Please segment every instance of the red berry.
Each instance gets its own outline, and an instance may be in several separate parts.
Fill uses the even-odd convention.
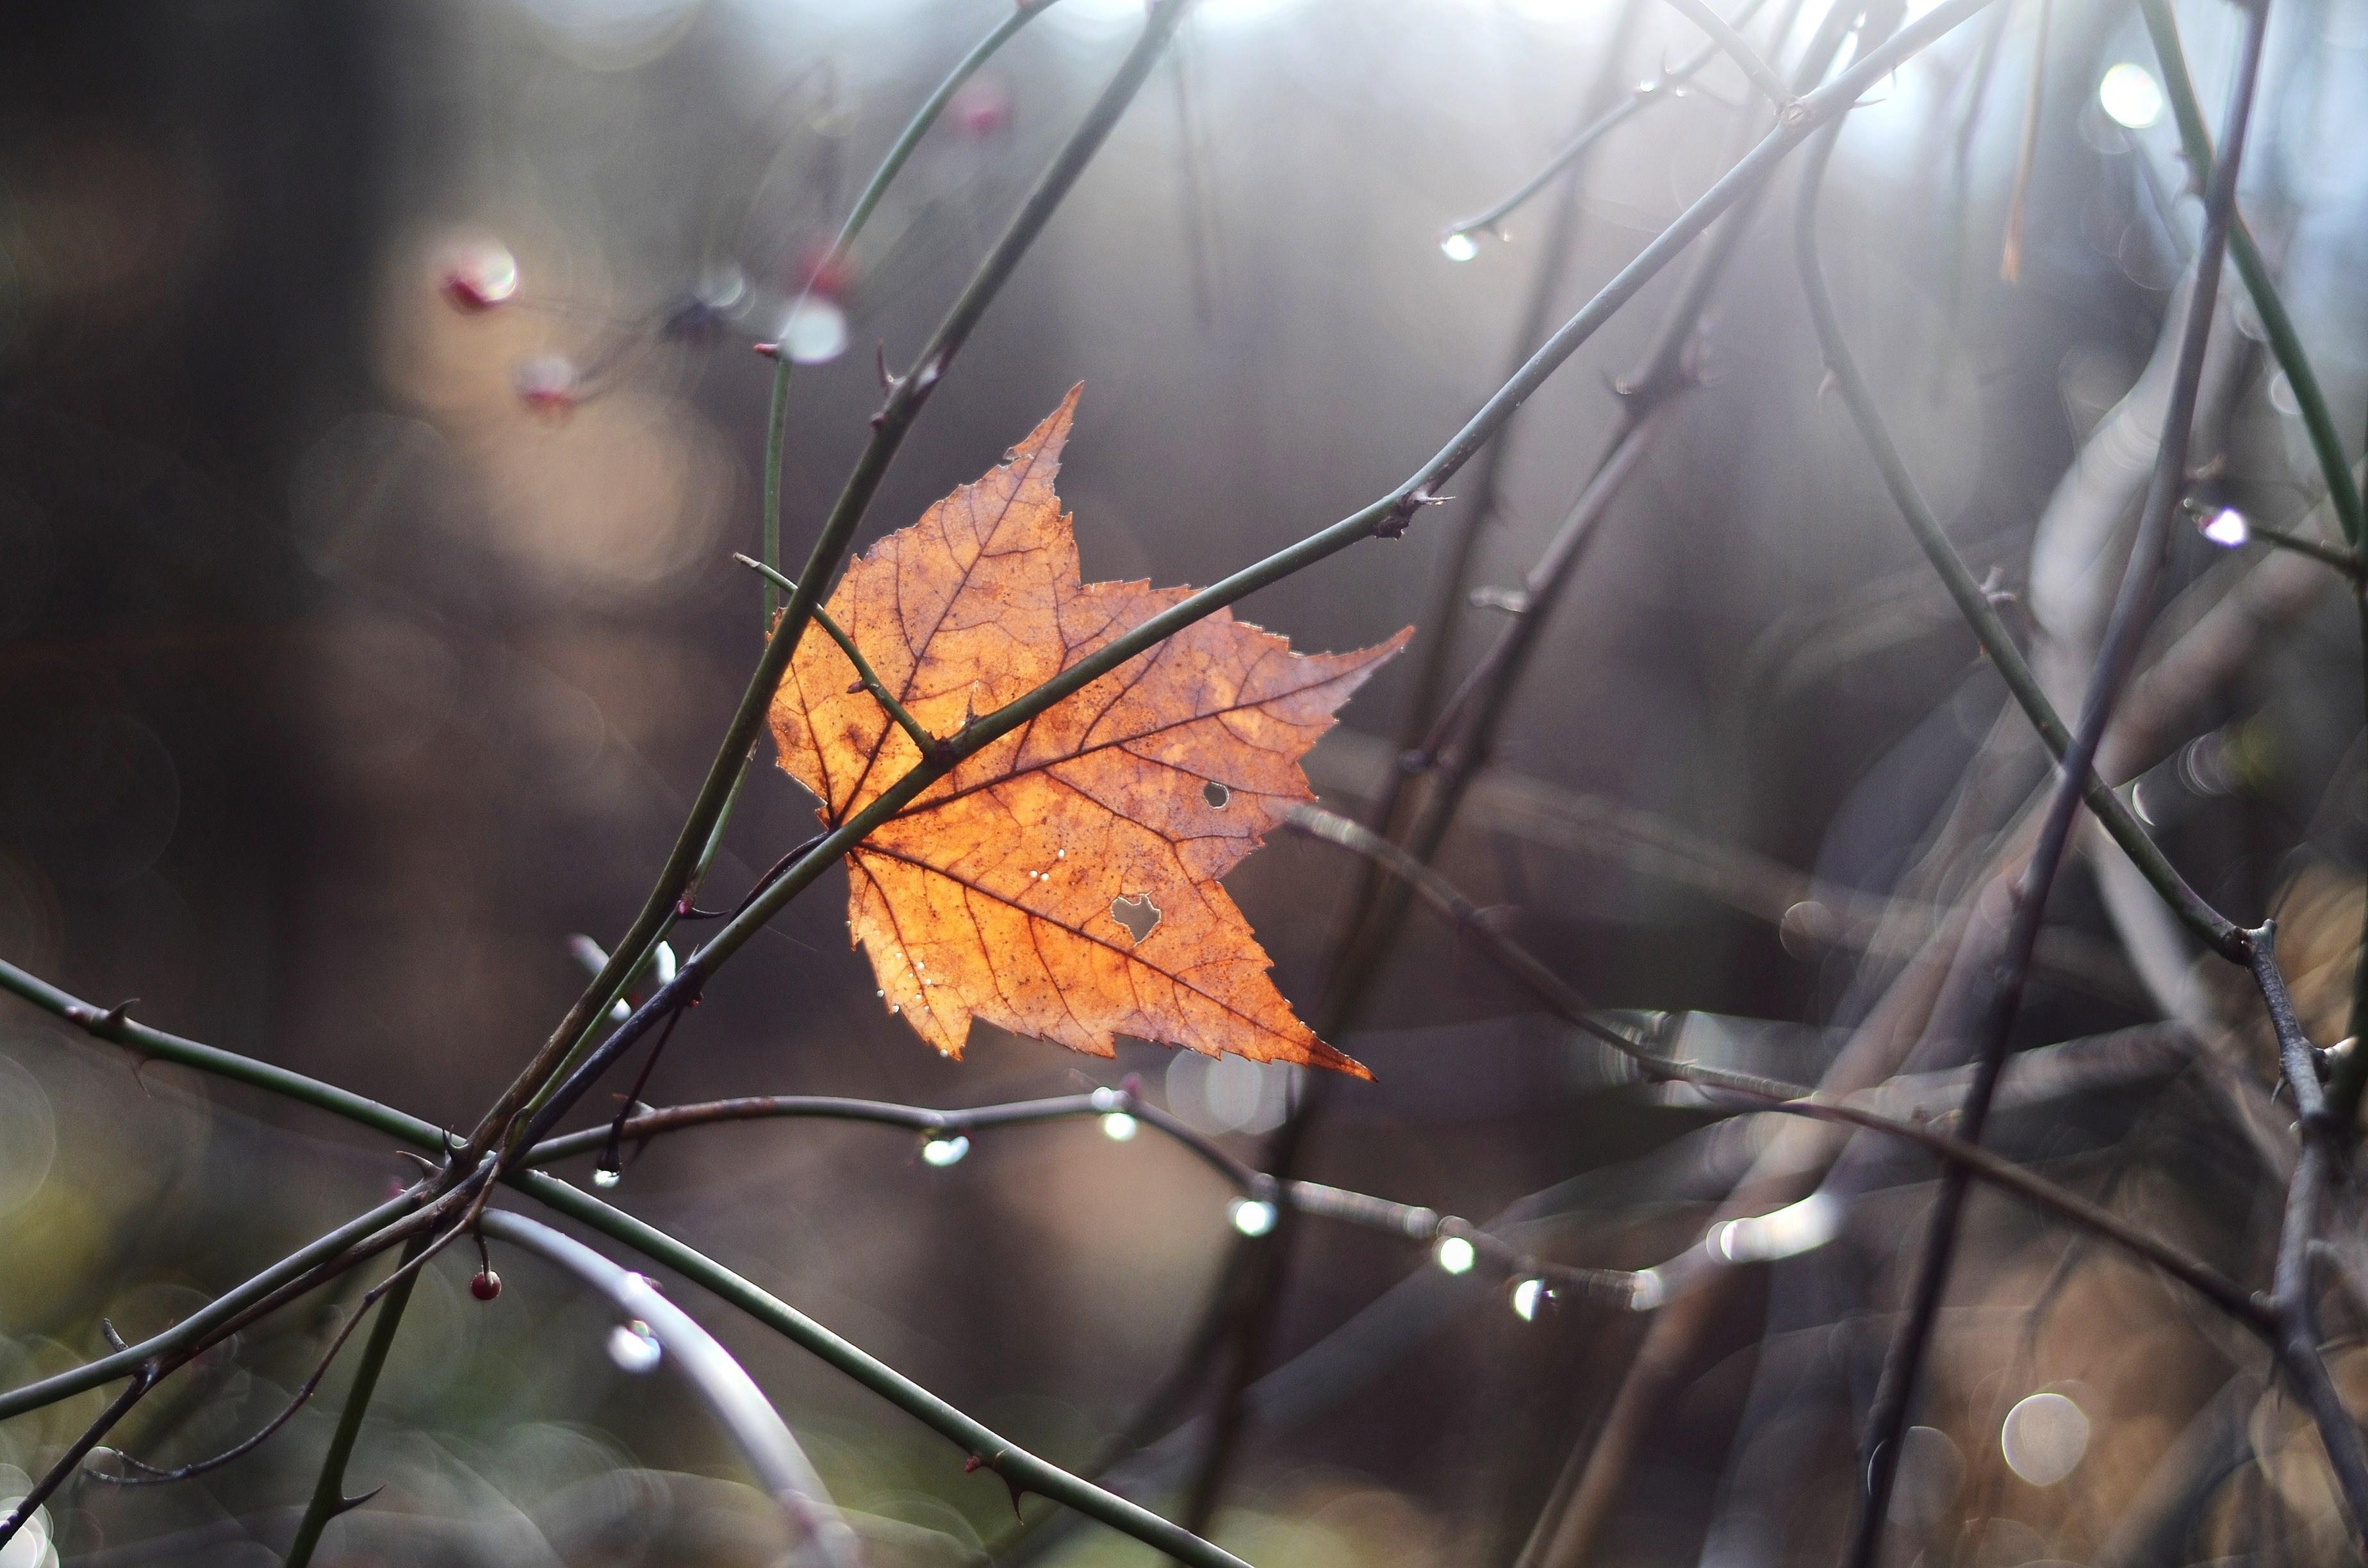
[[[809,292],[822,299],[831,301],[845,300],[854,285],[854,275],[850,256],[825,242],[809,245],[791,265],[790,281],[792,291]]]
[[[529,409],[537,413],[555,416],[572,412],[579,400],[579,376],[574,362],[562,356],[551,355],[529,360],[518,367],[514,379],[518,396]]]
[[[999,80],[981,76],[962,85],[947,106],[947,115],[955,132],[967,141],[984,141],[1007,130],[1011,123],[1013,106],[1010,90]]]
[[[503,1287],[499,1276],[488,1267],[480,1270],[472,1279],[470,1289],[473,1297],[480,1301],[491,1301],[498,1296]]]

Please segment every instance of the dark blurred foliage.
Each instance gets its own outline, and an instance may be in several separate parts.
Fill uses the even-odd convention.
[[[583,981],[564,938],[621,928],[656,869],[758,647],[753,547],[768,367],[749,355],[911,106],[998,12],[998,0],[46,6],[0,52],[0,955],[141,1017],[465,1126],[521,1063]],[[1759,1070],[1812,1082],[2041,775],[1837,406],[1804,320],[1781,181],[1706,322],[1706,385],[1688,395],[1554,616],[1486,778],[1441,864],[1607,1006],[1689,1014],[1682,1039]],[[985,467],[1082,379],[1086,394],[1064,483],[1091,576],[1206,583],[1384,493],[1497,385],[1541,254],[1542,199],[1461,266],[1436,237],[1538,163],[1577,119],[1613,9],[1592,0],[1212,0],[995,307],[888,480],[872,534]],[[2041,619],[2112,575],[2033,525],[2151,356],[2192,236],[2168,125],[2126,133],[2101,115],[2107,65],[2151,60],[2118,5],[2056,0],[2021,280],[1999,280],[1998,244],[2030,84],[2035,10],[2005,6],[1896,78],[1843,142],[1825,206],[1829,270],[1916,471],[1976,572],[1997,566]],[[618,1195],[1056,1461],[1082,1464],[1157,1383],[1224,1251],[1225,1194],[1187,1154],[1089,1124],[1009,1130],[947,1170],[877,1127],[725,1127],[652,1147]],[[2163,1560],[2335,1549],[2305,1429],[2258,1383],[2258,1356],[2134,1268],[1979,1199],[1963,1282],[1896,1514],[1905,1561],[1998,1565],[2107,1554],[2190,1447],[2192,1513]],[[1646,1323],[1587,1302],[1523,1322],[1497,1281],[1455,1280],[1364,1233],[1306,1227],[1278,1356],[1349,1327],[1255,1427],[1220,1538],[1259,1565],[1511,1561],[1575,1446],[1599,1430]],[[472,1259],[430,1274],[406,1324],[356,1470],[391,1489],[331,1544],[349,1562],[776,1561],[779,1528],[698,1413],[609,1365],[605,1319],[523,1258],[481,1308],[465,1290]],[[168,1068],[134,1074],[14,1008],[0,1019],[0,1329],[9,1382],[154,1328],[383,1191],[401,1167],[364,1137]],[[1376,1085],[1335,1096],[1304,1169],[1340,1185],[1474,1216],[1520,1202],[1525,1244],[1568,1262],[1642,1267],[1686,1249],[1773,1131],[1643,1090],[1418,915],[1368,1016]],[[1823,1560],[1845,1515],[1901,1238],[1914,1233],[1931,1171],[1890,1151],[1852,1147],[1833,1244],[1767,1269],[1736,1269],[1649,1424],[1600,1561]],[[2253,917],[2288,892],[2316,1033],[2340,1034],[2360,904],[2357,651],[2340,594],[2312,579],[2271,597],[2242,656],[2192,693],[2175,693],[2138,800],[2193,875],[2234,913]],[[2264,1278],[2276,1184],[2254,1181],[2261,1123],[2230,1114],[2199,1061],[2269,1083],[2250,1030],[2143,941],[2095,878],[2067,874],[2027,1021],[2030,1044],[2171,1019],[2221,1046],[2155,1049],[2002,1114],[1998,1141],[2212,1256]],[[683,1030],[652,1095],[837,1092],[935,1106],[1047,1094],[1133,1074],[1251,1157],[1290,1093],[1282,1073],[1123,1048],[1114,1064],[981,1032],[965,1062],[939,1061],[881,1011],[832,877],[777,922]],[[836,362],[800,372],[787,470],[791,560],[859,449],[877,397],[872,344],[900,363],[923,338],[1131,29],[1130,7],[1072,0],[1021,35],[924,150],[857,251]],[[2281,8],[2247,199],[2350,431],[2361,426],[2368,7],[2339,0]],[[860,1391],[711,1304],[693,1303],[777,1397],[880,1562],[957,1562],[1011,1523],[1001,1484]],[[257,1457],[190,1485],[121,1493],[85,1483],[52,1510],[69,1561],[261,1562],[308,1489],[331,1414],[309,1411]],[[1613,138],[1590,169],[1557,301],[1571,310],[1698,191],[1737,145],[1741,77],[1725,65]],[[1634,366],[1675,290],[1665,278],[1522,413],[1480,582],[1510,583],[1536,557],[1611,426],[1608,381]],[[1425,611],[1451,510],[1262,594],[1245,608],[1305,649],[1375,641]],[[273,1410],[348,1300],[317,1303],[196,1369],[126,1435],[133,1451],[186,1459],[231,1440]],[[2301,519],[2317,478],[2239,306],[2209,449],[2248,510]],[[1280,839],[1233,881],[1281,978],[1311,1004],[1356,876],[1333,850]],[[1359,810],[1383,772],[1411,668],[1384,671],[1310,763],[1319,790]],[[811,803],[768,767],[749,789],[713,886],[734,891],[806,835]],[[437,280],[456,256],[515,253],[522,298],[484,313],[456,311]],[[0,1427],[0,1461],[44,1466],[97,1397]],[[2260,586],[2199,536],[2174,562],[2196,608]],[[2234,14],[2199,0],[2181,17],[2214,104]],[[1647,77],[1695,36],[1648,15],[1627,67]],[[2000,1462],[2015,1410],[2068,1464]],[[563,358],[585,375],[570,409],[519,394]],[[1065,1561],[1143,1551],[1089,1528],[1057,1542]],[[1479,651],[1486,610],[1465,619],[1459,665]]]

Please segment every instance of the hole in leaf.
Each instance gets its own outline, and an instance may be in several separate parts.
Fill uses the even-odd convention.
[[[1204,786],[1202,792],[1204,799],[1212,809],[1224,810],[1230,801],[1230,790],[1224,785],[1215,781],[1209,781]]]
[[[1128,930],[1133,943],[1138,945],[1151,934],[1161,919],[1161,913],[1146,894],[1114,899],[1110,906],[1110,916]]]

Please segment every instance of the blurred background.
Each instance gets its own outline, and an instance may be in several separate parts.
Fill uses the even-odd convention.
[[[467,1126],[581,989],[567,937],[613,939],[638,906],[759,651],[757,590],[729,557],[753,548],[769,366],[749,347],[786,338],[800,371],[787,446],[786,551],[794,562],[868,433],[877,344],[901,366],[916,348],[1141,24],[1137,0],[1059,0],[956,99],[849,258],[817,268],[886,143],[1004,0],[506,0],[341,6],[51,6],[0,54],[0,955],[104,1006]],[[1371,501],[1434,451],[1505,376],[1542,288],[1559,320],[1699,193],[1764,123],[1725,61],[1613,133],[1583,169],[1568,244],[1548,244],[1558,189],[1443,249],[1447,227],[1526,179],[1589,116],[1588,84],[1654,80],[1701,45],[1675,13],[1612,0],[1208,0],[997,301],[892,471],[866,539],[978,475],[1076,382],[1086,385],[1062,486],[1091,577],[1206,583]],[[1497,754],[1440,860],[1477,902],[1601,1005],[1680,1014],[1687,1052],[1816,1083],[1978,891],[2018,809],[2044,777],[2021,722],[1916,552],[1836,400],[1802,308],[1781,179],[1723,279],[1681,397],[1549,621]],[[1931,1171],[1851,1145],[1805,1251],[1727,1270],[1682,1337],[1647,1342],[1648,1316],[1569,1300],[1514,1312],[1499,1278],[1450,1276],[1391,1238],[1304,1226],[1217,1537],[1258,1565],[1507,1562],[1612,1429],[1629,1444],[1613,1503],[1576,1539],[1551,1527],[1525,1562],[1829,1561],[1847,1518],[1858,1431]],[[2005,2],[1887,82],[1850,120],[1823,207],[1827,268],[1909,462],[1977,574],[1993,571],[2075,697],[2115,557],[2114,466],[2150,461],[2145,374],[2194,243],[2153,54],[2120,0]],[[1176,1366],[1234,1243],[1228,1192],[1185,1152],[1088,1121],[982,1135],[959,1163],[928,1164],[902,1133],[814,1121],[724,1127],[665,1142],[612,1194],[1048,1459],[1092,1462]],[[2012,1568],[2039,1562],[2329,1559],[2346,1549],[2306,1433],[2257,1356],[2170,1287],[1987,1199],[1910,1443],[1893,1558]],[[439,1263],[413,1303],[329,1542],[340,1562],[769,1562],[789,1543],[723,1438],[665,1373],[612,1363],[607,1318],[574,1284],[523,1256],[497,1303]],[[1310,1131],[1303,1174],[1480,1221],[1508,1212],[1522,1244],[1608,1268],[1709,1256],[1697,1243],[1777,1131],[1634,1083],[1418,913],[1364,1017],[1338,1045],[1373,1068]],[[0,1362],[10,1384],[92,1356],[102,1316],[136,1338],[368,1203],[404,1170],[391,1149],[312,1114],[94,1046],[0,1008]],[[2146,722],[2121,774],[2200,888],[2243,918],[2286,911],[2315,1039],[2341,1034],[2358,955],[2362,756],[2358,646],[2340,578],[2298,558],[2182,530]],[[1993,1129],[1996,1142],[2264,1281],[2283,1123],[2265,1048],[2115,869],[2067,871],[2023,1031],[2055,1047]],[[1246,1157],[1283,1120],[1290,1072],[1123,1045],[1114,1063],[981,1029],[964,1062],[940,1061],[875,1001],[834,872],[751,946],[679,1035],[649,1096],[833,1093],[954,1107],[1141,1079],[1145,1093]],[[2368,4],[2280,0],[2244,196],[2346,431],[2368,400]],[[859,1388],[684,1287],[676,1292],[746,1360],[883,1562],[1146,1560],[1095,1527],[1039,1531],[1009,1553],[1015,1507],[999,1481]],[[308,1493],[341,1392],[251,1457],[200,1482],[123,1491],[79,1482],[6,1568],[52,1561],[265,1564]],[[1512,587],[1561,522],[1684,268],[1599,335],[1519,415],[1479,539],[1472,587]],[[2304,532],[2319,484],[2256,316],[2226,308],[2200,439],[2225,506]],[[1248,601],[1303,650],[1360,647],[1430,615],[1455,506]],[[302,1377],[348,1294],[306,1305],[186,1375],[122,1438],[177,1461],[262,1421]],[[1359,868],[1317,842],[1281,835],[1230,880],[1291,997],[1313,1010]],[[1442,634],[1459,672],[1502,622],[1424,625],[1309,761],[1328,805],[1365,812],[1404,743],[1417,661]],[[711,887],[724,899],[808,835],[813,802],[767,766],[750,784]],[[1904,1092],[1941,1094],[1963,1050],[1943,997],[1900,1031]],[[97,1396],[0,1426],[0,1466],[38,1474],[95,1411]],[[2180,9],[2201,92],[2216,109],[2237,14],[2208,0]],[[1190,1435],[1121,1462],[1114,1484],[1175,1506]],[[1826,1],[1771,8],[1750,29],[1791,67]],[[1642,1366],[1662,1369],[1646,1419],[1619,1429],[1614,1394]],[[2027,113],[2019,277],[1999,276]],[[473,311],[449,285],[516,272],[516,297]]]

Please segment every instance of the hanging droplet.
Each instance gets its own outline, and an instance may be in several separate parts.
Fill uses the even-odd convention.
[[[1440,242],[1440,252],[1450,260],[1455,262],[1467,262],[1476,257],[1480,247],[1468,233],[1457,232],[1446,235]]]
[[[1101,1130],[1105,1136],[1114,1142],[1128,1142],[1135,1137],[1139,1128],[1136,1119],[1123,1112],[1113,1111],[1103,1115],[1100,1119]]]
[[[1229,1214],[1234,1228],[1243,1235],[1254,1237],[1266,1235],[1273,1230],[1277,1218],[1275,1205],[1264,1199],[1237,1198],[1230,1204]]]
[[[924,1143],[920,1153],[925,1163],[934,1167],[943,1168],[959,1163],[970,1151],[970,1142],[965,1135],[956,1134],[932,1138]]]
[[[2145,66],[2123,61],[2108,68],[2099,82],[2099,102],[2105,114],[2116,123],[2129,130],[2146,130],[2159,121],[2165,106],[2162,89]]]
[[[814,365],[830,362],[844,355],[850,337],[845,312],[836,303],[816,294],[803,297],[791,308],[779,335],[779,345],[795,365]]]
[[[596,1169],[591,1176],[594,1186],[606,1189],[617,1187],[621,1180],[621,1172],[615,1168],[603,1165]]]
[[[2199,526],[2204,537],[2215,544],[2232,549],[2247,544],[2250,536],[2249,523],[2244,515],[2234,506],[2224,506],[2200,518]]]
[[[1516,1315],[1525,1322],[1533,1321],[1541,1306],[1551,1297],[1543,1279],[1531,1276],[1514,1284],[1510,1295],[1510,1304]]]
[[[611,1359],[620,1369],[632,1374],[645,1374],[657,1367],[663,1356],[662,1347],[646,1324],[639,1320],[632,1320],[613,1329],[607,1346]]]
[[[1467,1272],[1474,1266],[1477,1256],[1476,1249],[1469,1240],[1460,1235],[1452,1235],[1440,1239],[1435,1249],[1435,1259],[1440,1268],[1452,1275],[1460,1275]]]

